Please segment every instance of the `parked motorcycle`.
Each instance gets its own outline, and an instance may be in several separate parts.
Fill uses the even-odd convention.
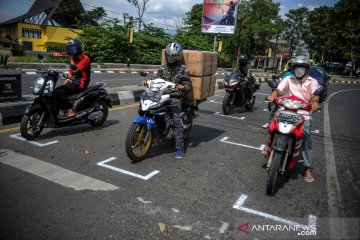
[[[233,108],[238,107],[245,107],[246,110],[251,110],[255,104],[256,98],[255,92],[260,89],[260,84],[253,78],[246,80],[242,74],[236,71],[232,71],[224,80],[224,86],[226,93],[223,100],[222,109],[224,114],[226,115],[230,114]]]
[[[292,169],[295,165],[300,154],[302,139],[304,133],[302,127],[305,121],[303,116],[297,112],[302,111],[311,111],[312,104],[304,100],[295,96],[276,97],[274,101],[276,108],[275,116],[269,127],[269,132],[271,141],[270,148],[270,155],[266,167],[269,173],[268,175],[267,182],[266,193],[270,195],[274,193],[278,174],[284,174],[285,171]],[[319,87],[315,92],[314,95],[321,95],[327,90],[323,87]]]
[[[175,83],[169,82],[159,78],[147,81],[148,90],[143,93],[140,97],[139,116],[134,119],[127,133],[125,145],[127,156],[132,160],[136,162],[143,160],[147,157],[153,144],[166,142],[175,139],[175,129],[168,103],[170,98],[178,96]],[[182,104],[182,111],[180,115],[184,130],[183,134],[185,140],[189,137],[192,126],[194,112],[194,108],[193,106]],[[146,76],[145,72],[139,75]]]
[[[29,105],[26,109],[20,125],[20,130],[21,134],[25,139],[30,140],[37,138],[42,131],[45,125],[52,127],[61,127],[71,125],[87,123],[93,126],[99,126],[103,124],[107,118],[108,114],[108,107],[111,107],[110,101],[107,99],[108,93],[104,88],[106,84],[104,83],[98,83],[97,85],[88,87],[83,92],[68,96],[68,98],[76,113],[76,116],[72,118],[64,119],[60,117],[58,104],[55,99],[56,89],[54,89],[59,78],[63,80],[67,78],[64,74],[50,69],[46,69],[45,65],[42,60],[43,59],[42,55],[37,55],[43,64],[43,74],[35,81],[33,95],[37,96],[31,105]]]

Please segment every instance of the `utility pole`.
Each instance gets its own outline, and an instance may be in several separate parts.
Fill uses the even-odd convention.
[[[127,65],[127,69],[129,73],[130,71],[130,62],[132,50],[133,35],[134,31],[133,26],[133,17],[130,17],[129,19],[130,21],[128,27],[128,41],[129,39],[128,46],[128,52]]]

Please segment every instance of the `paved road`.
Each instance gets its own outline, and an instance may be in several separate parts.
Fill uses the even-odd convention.
[[[267,132],[260,127],[268,117],[263,99],[270,90],[262,85],[253,113],[236,110],[229,118],[214,113],[221,112],[221,103],[224,92],[220,91],[206,102],[200,105],[199,117],[195,119],[187,150],[186,159],[174,160],[174,147],[172,143],[154,147],[148,159],[135,164],[130,161],[124,152],[124,141],[129,124],[137,114],[137,104],[130,106],[122,106],[110,112],[108,120],[102,128],[92,128],[86,125],[55,129],[47,129],[36,142],[42,144],[59,141],[42,147],[10,137],[19,131],[0,129],[0,149],[10,149],[0,155],[0,234],[3,239],[242,239],[246,238],[257,239],[328,239],[330,231],[327,218],[337,210],[340,216],[357,221],[357,225],[352,222],[344,230],[358,230],[359,208],[359,165],[360,133],[356,126],[359,121],[360,111],[356,106],[359,101],[360,86],[331,84],[329,91],[331,97],[328,107],[329,129],[324,129],[325,110],[314,115],[313,131],[314,167],[315,184],[306,184],[303,180],[301,163],[288,177],[284,178],[275,197],[265,195],[266,171],[262,166],[264,161],[260,154],[260,146],[266,142]],[[294,231],[253,230],[253,226],[276,225],[293,222],[304,224],[317,222],[317,236],[300,236]],[[332,140],[336,170],[341,196],[341,205],[328,207],[335,201],[331,194],[337,187],[328,189],[329,175],[328,159],[324,156],[329,152],[328,138]],[[238,228],[248,230],[248,234]],[[330,138],[325,134],[330,131]],[[151,177],[144,181],[145,176]],[[343,92],[338,91],[356,89]]]

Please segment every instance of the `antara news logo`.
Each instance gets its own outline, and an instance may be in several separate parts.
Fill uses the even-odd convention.
[[[242,232],[246,234],[250,234],[252,232],[260,232],[264,231],[271,232],[286,232],[284,231],[291,232],[289,231],[297,232],[297,235],[302,236],[316,236],[316,225],[291,225],[287,224],[281,225],[277,224],[275,225],[263,225],[259,224],[255,225],[256,224],[252,225],[250,223],[246,223],[244,224],[239,226],[237,229]]]

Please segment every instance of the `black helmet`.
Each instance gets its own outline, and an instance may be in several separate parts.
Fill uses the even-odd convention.
[[[248,58],[246,54],[241,54],[239,57],[239,63],[243,65],[249,64],[248,63]]]
[[[69,41],[66,46],[66,50],[68,55],[72,54],[73,55],[77,55],[83,53],[84,48],[81,40],[77,39],[74,38]]]

